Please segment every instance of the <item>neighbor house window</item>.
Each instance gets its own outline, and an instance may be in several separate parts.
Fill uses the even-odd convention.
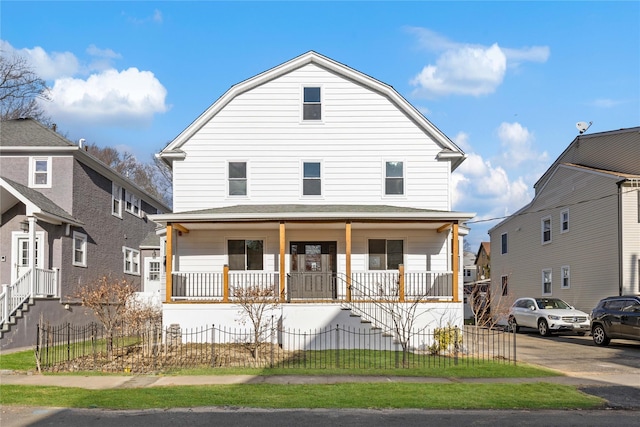
[[[563,210],[560,215],[561,219],[561,233],[563,233],[569,231],[569,210]]]
[[[542,243],[547,243],[551,242],[551,236],[552,238],[551,229],[551,217],[547,217],[542,219],[541,223]]]
[[[551,269],[547,269],[542,271],[542,294],[545,295],[550,295],[552,292],[552,271]]]
[[[228,194],[231,196],[247,196],[247,162],[229,162],[228,167],[228,180],[229,190]]]
[[[228,240],[228,246],[229,270],[263,270],[264,246],[263,240]]]
[[[403,162],[399,161],[387,161],[385,169],[385,195],[400,195],[404,194],[404,173]]]
[[[501,286],[502,296],[507,296],[508,294],[508,276],[504,275],[502,276],[501,277]]]
[[[570,270],[569,266],[562,266],[561,269],[561,280],[562,278],[561,287],[563,289],[569,289],[570,287]]]
[[[112,182],[112,214],[121,218],[122,214],[122,187]]]
[[[637,205],[638,221],[640,224],[640,190],[639,190],[635,193],[637,193]]]
[[[73,232],[73,260],[72,264],[75,266],[86,267],[87,265],[87,235],[77,232]]]
[[[125,190],[125,210],[137,216],[141,215],[140,214],[140,200],[135,195],[130,192]]]
[[[369,270],[395,270],[399,269],[399,265],[403,263],[403,240],[370,239],[368,243],[369,261]]]
[[[51,157],[32,157],[29,164],[30,172],[30,186],[37,188],[51,188],[51,172],[52,164]]]
[[[321,195],[321,164],[318,162],[304,162],[303,167],[303,195]]]
[[[138,275],[140,273],[139,252],[138,250],[132,249],[127,247],[123,247],[124,263],[124,272],[130,274],[134,274]]]
[[[308,121],[317,121],[321,120],[321,87],[305,87],[303,90],[303,120]]]
[[[502,233],[501,236],[501,254],[507,254],[508,250],[507,244],[508,242],[507,233]]]

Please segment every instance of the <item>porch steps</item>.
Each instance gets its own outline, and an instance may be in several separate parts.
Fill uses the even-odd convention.
[[[30,298],[22,304],[9,318],[8,320],[1,325],[0,330],[0,339],[3,339],[4,334],[11,331],[12,326],[16,325],[21,318],[28,312],[31,306],[35,304],[35,300],[32,298]]]

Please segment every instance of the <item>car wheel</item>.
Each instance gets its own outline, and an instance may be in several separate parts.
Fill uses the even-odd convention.
[[[549,336],[550,334],[550,332],[547,321],[543,319],[540,319],[538,323],[538,330],[541,336]]]
[[[601,346],[605,346],[609,344],[610,340],[610,339],[607,335],[604,329],[601,325],[595,325],[592,329],[592,337],[595,344]]]
[[[519,332],[519,326],[517,323],[516,319],[514,317],[510,317],[508,323],[510,332]]]

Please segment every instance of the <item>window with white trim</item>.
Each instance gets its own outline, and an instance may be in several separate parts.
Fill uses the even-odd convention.
[[[303,87],[303,121],[320,121],[322,117],[321,88],[319,87]]]
[[[303,162],[303,196],[316,195],[322,195],[321,174],[321,162]]]
[[[122,218],[122,187],[112,182],[112,215]]]
[[[507,254],[508,252],[508,237],[507,233],[502,233],[501,236],[501,254]]]
[[[124,273],[138,275],[140,274],[140,256],[139,251],[128,247],[123,247],[123,252],[124,260],[123,258],[124,269],[123,267]]]
[[[31,157],[29,165],[30,173],[29,181],[30,187],[37,188],[51,188],[51,176],[52,162],[51,157]]]
[[[74,266],[85,267],[87,266],[87,235],[79,232],[73,231],[73,259],[72,263]]]
[[[126,211],[140,217],[140,200],[134,194],[129,191],[125,190],[125,209]]]
[[[264,240],[228,240],[228,246],[229,270],[263,270],[264,250]]]
[[[399,265],[404,263],[403,260],[403,240],[370,239],[369,239],[368,244],[369,266],[369,270],[395,270],[399,269]]]
[[[552,291],[552,270],[550,269],[544,269],[546,270],[542,270],[542,294],[545,295],[551,295]]]
[[[385,195],[404,195],[404,169],[402,161],[387,161],[385,164]]]
[[[561,288],[564,289],[569,289],[570,287],[570,267],[568,266],[562,266],[561,269],[561,280],[562,280],[561,284]]]
[[[561,233],[564,233],[569,231],[569,210],[567,209],[562,211],[561,211],[560,215],[561,223]]]
[[[247,162],[228,162],[228,196],[247,196]]]
[[[551,217],[546,217],[541,220],[541,234],[542,244],[550,243],[551,242],[552,234],[552,230],[551,228],[552,224]]]

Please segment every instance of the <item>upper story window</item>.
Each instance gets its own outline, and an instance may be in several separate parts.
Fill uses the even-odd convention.
[[[403,162],[399,161],[387,161],[385,169],[385,195],[404,195],[404,171]]]
[[[29,179],[30,187],[39,188],[51,188],[51,176],[52,162],[51,157],[31,157],[29,166],[30,172]]]
[[[565,232],[569,231],[569,210],[567,209],[568,210],[564,210],[560,213],[561,221],[561,233],[565,233]]]
[[[139,251],[128,247],[123,247],[124,267],[124,273],[131,274],[140,275],[140,264],[139,260],[140,258]]]
[[[122,217],[122,187],[112,182],[112,214],[119,217]]]
[[[321,87],[304,87],[303,92],[303,121],[317,121],[321,120],[321,112],[322,108],[321,99]]]
[[[552,237],[551,224],[551,217],[546,217],[541,220],[541,230],[542,244],[548,243],[551,242]]]
[[[140,200],[132,193],[126,190],[125,191],[125,210],[137,216],[140,216]]]
[[[228,192],[229,196],[247,196],[247,162],[228,162]]]
[[[76,232],[74,230],[73,237],[73,260],[72,264],[75,266],[86,267],[87,265],[87,235],[82,233]]]
[[[369,255],[369,270],[395,270],[399,269],[399,265],[403,263],[403,240],[369,239],[368,245]]]
[[[263,270],[264,248],[264,244],[263,240],[228,240],[229,270]]]
[[[508,252],[508,237],[507,233],[502,233],[501,236],[501,254],[507,254]]]
[[[303,162],[303,195],[307,196],[312,195],[322,195],[321,188],[321,162]]]

